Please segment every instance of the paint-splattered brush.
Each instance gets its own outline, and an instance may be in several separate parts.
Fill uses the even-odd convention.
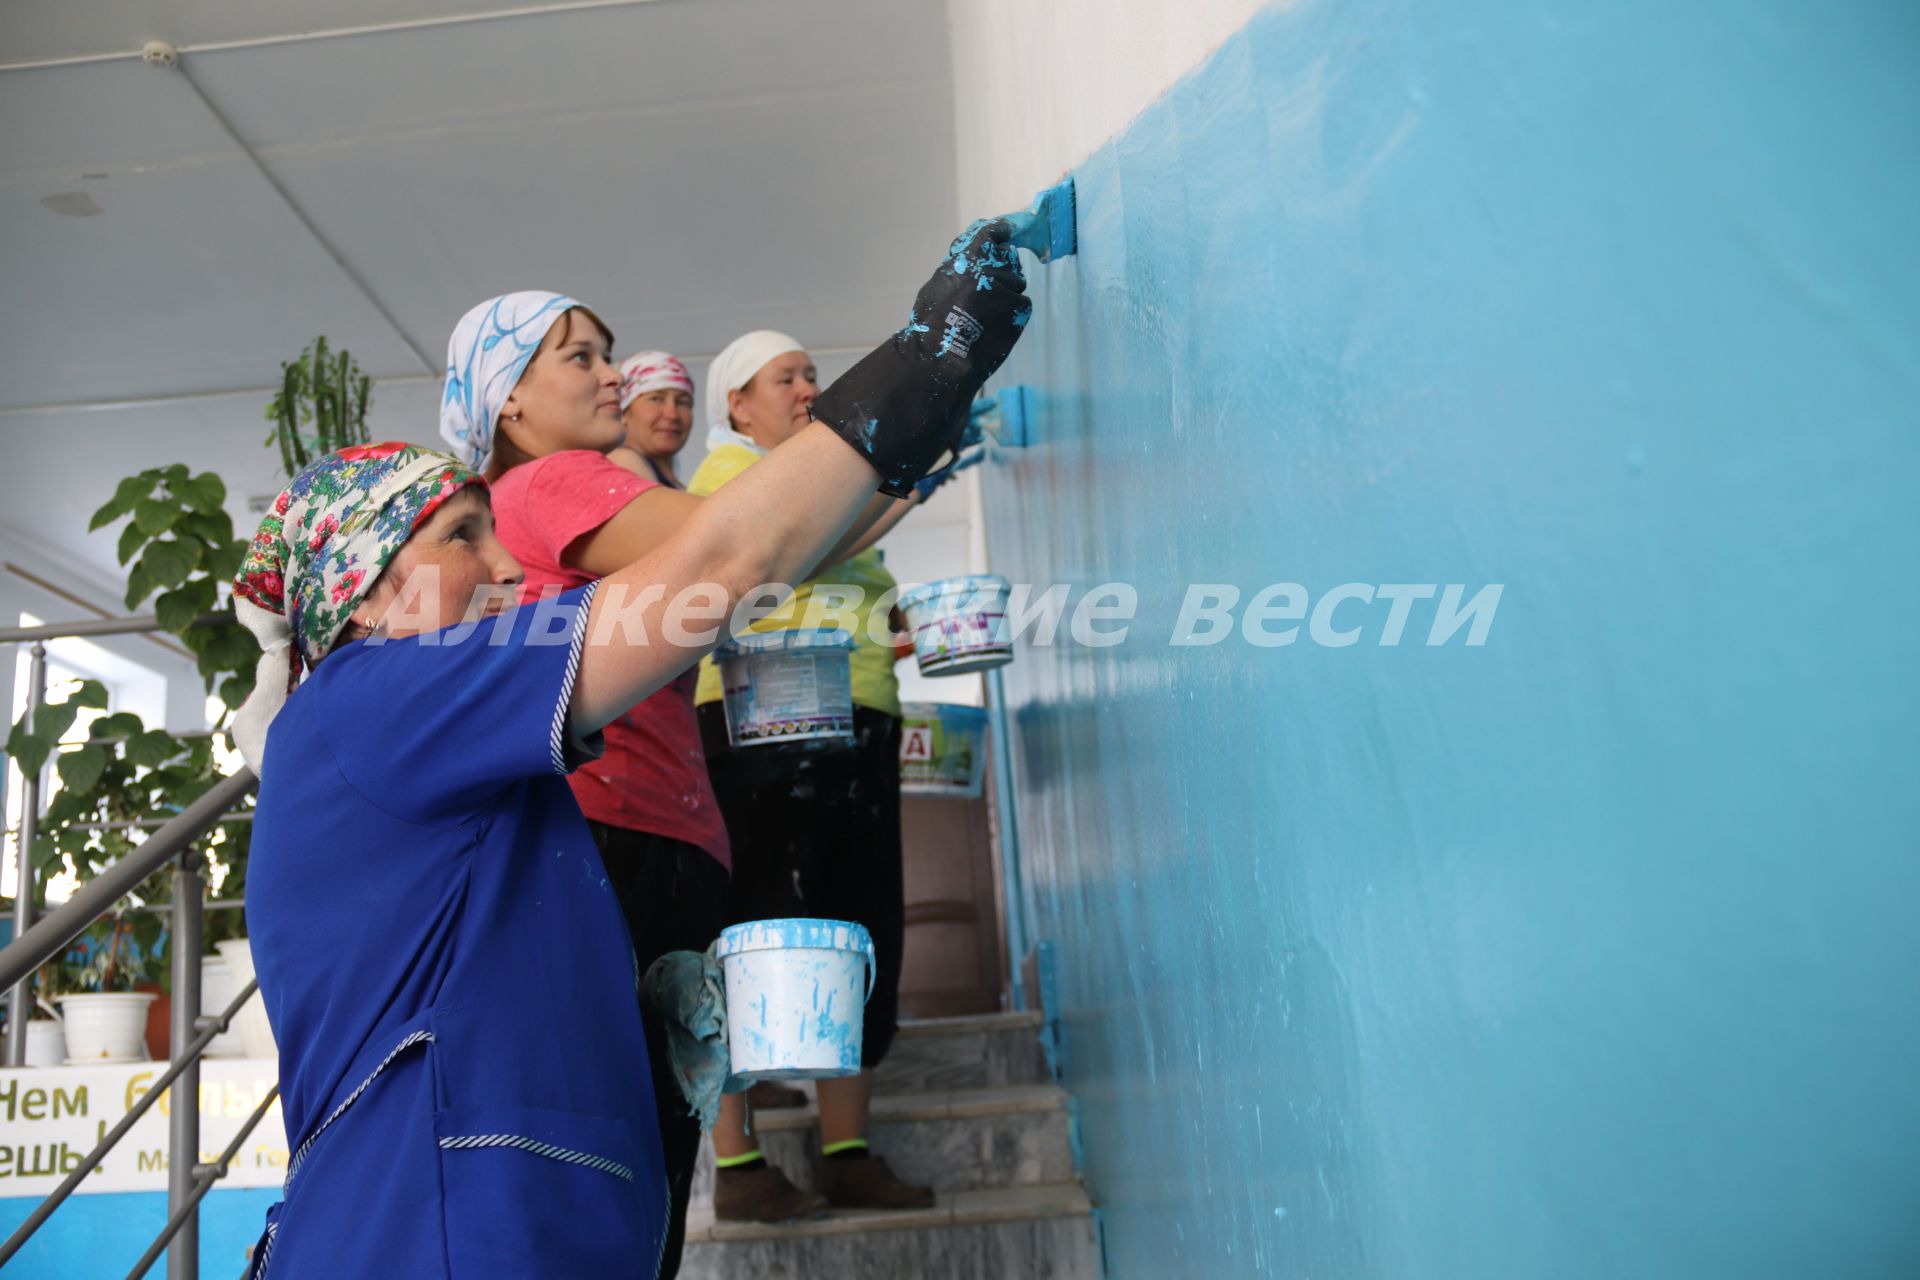
[[[1013,228],[1012,243],[1030,250],[1044,263],[1074,254],[1077,247],[1075,216],[1075,187],[1071,177],[1040,193],[1029,210],[1008,216]]]

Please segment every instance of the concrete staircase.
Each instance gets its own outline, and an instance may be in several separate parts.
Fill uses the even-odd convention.
[[[1069,1097],[1051,1080],[1039,1042],[1040,1014],[1016,1013],[904,1022],[889,1055],[876,1075],[869,1141],[903,1178],[935,1187],[937,1203],[927,1211],[834,1211],[820,1221],[774,1226],[714,1221],[711,1211],[711,1150],[703,1151],[696,1178],[681,1277],[694,1280],[1100,1280],[1101,1266],[1091,1202],[1074,1174]],[[816,1111],[812,1106],[757,1114],[762,1152],[800,1186],[811,1188],[817,1151]]]

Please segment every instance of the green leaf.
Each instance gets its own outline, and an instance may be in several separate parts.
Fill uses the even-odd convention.
[[[151,542],[142,554],[139,564],[147,570],[148,576],[154,587],[164,588],[180,586],[199,564],[204,554],[203,549],[194,543],[175,540]]]
[[[144,558],[129,569],[125,604],[128,609],[136,608],[156,587]]]
[[[123,529],[118,542],[117,557],[120,564],[125,565],[141,547],[149,541],[149,536],[135,523],[129,522]]]
[[[188,535],[214,547],[223,549],[233,538],[232,520],[223,509],[210,513],[193,512],[185,515],[175,527],[176,536]]]
[[[190,474],[189,468],[185,465],[176,463],[161,470],[159,474],[171,488],[188,481]]]
[[[209,578],[195,578],[178,589],[162,594],[155,602],[155,612],[161,626],[172,633],[186,630],[200,614],[211,609],[215,603],[216,591],[213,580]]]
[[[221,582],[231,581],[238,573],[247,553],[250,543],[245,540],[232,540],[218,549],[210,551],[206,557],[206,568],[210,577]]]
[[[64,788],[77,794],[89,793],[105,771],[109,758],[107,750],[102,746],[90,744],[73,751],[62,753],[57,757],[56,768]]]
[[[145,726],[140,716],[131,712],[119,712],[101,718],[95,721],[91,727],[91,734],[97,738],[113,738],[128,737],[145,731]]]
[[[36,775],[43,766],[52,749],[52,744],[31,732],[26,725],[26,719],[23,715],[21,721],[12,727],[6,746],[6,753],[15,760],[24,775]]]
[[[200,612],[187,587],[161,594],[155,601],[154,610],[160,626],[170,632],[179,632],[189,627]]]
[[[251,673],[233,675],[220,683],[219,695],[227,708],[236,710],[243,704],[255,685],[255,679]]]
[[[43,703],[36,714],[33,729],[33,736],[50,745],[58,743],[72,725],[80,708],[79,703],[70,700],[59,704]]]
[[[134,506],[133,517],[134,523],[145,533],[151,537],[167,532],[182,513],[178,505],[170,502],[152,499],[144,499]]]
[[[181,742],[163,729],[152,729],[135,736],[126,743],[124,750],[126,759],[138,767],[155,767],[161,765],[179,753]]]
[[[94,531],[132,511],[136,503],[149,496],[159,479],[157,471],[147,471],[120,481],[112,498],[95,512],[90,523],[89,532]]]
[[[109,705],[108,691],[100,680],[88,679],[80,682],[76,690],[68,696],[67,701],[79,707],[104,709]]]
[[[190,480],[182,482],[170,482],[170,488],[176,499],[195,511],[209,514],[221,511],[226,499],[226,485],[216,473],[204,472]]]
[[[49,836],[40,836],[34,841],[32,859],[37,870],[41,872],[55,872],[62,859],[62,853]]]

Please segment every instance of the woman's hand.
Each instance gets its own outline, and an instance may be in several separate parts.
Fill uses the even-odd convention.
[[[830,426],[880,473],[882,493],[904,498],[967,427],[969,406],[982,385],[1001,364],[1022,332],[1032,308],[1007,221],[997,219],[976,223],[952,244],[948,256],[917,295],[909,323],[823,392],[811,407],[815,419]]]

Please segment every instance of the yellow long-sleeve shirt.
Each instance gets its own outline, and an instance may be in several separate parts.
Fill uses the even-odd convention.
[[[872,614],[883,607],[881,598],[898,587],[877,548],[870,548],[796,586],[795,595],[778,610],[752,624],[753,631],[791,630],[803,624],[844,627],[856,637],[851,660],[851,688],[853,703],[899,717],[901,711],[893,650],[873,639],[873,635],[887,633],[884,617],[874,623]],[[737,444],[721,444],[709,453],[688,483],[688,491],[701,496],[710,495],[762,456]],[[711,656],[701,660],[696,695],[698,705],[717,701],[722,697],[721,679]],[[863,593],[857,608],[838,608],[830,592],[822,595],[820,605],[813,605],[816,588],[827,585],[858,587]]]

